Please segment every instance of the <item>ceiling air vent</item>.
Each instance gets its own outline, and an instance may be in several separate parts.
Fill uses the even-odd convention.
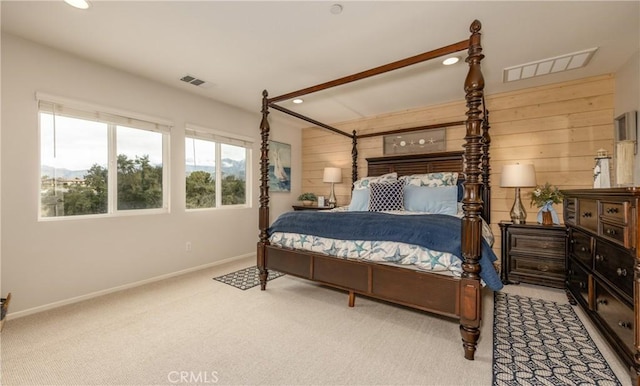
[[[197,86],[204,88],[207,88],[211,86],[211,83],[205,81],[189,75],[186,75],[180,79],[181,81]]]
[[[503,71],[503,83],[540,76],[574,69],[583,67],[587,65],[594,54],[597,51],[598,47],[590,49],[536,61],[506,68]]]

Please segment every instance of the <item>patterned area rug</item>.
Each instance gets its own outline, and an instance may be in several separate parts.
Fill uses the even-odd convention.
[[[214,280],[233,286],[242,290],[247,290],[260,284],[259,277],[259,272],[256,266],[246,268],[219,277],[215,277]],[[275,279],[286,274],[273,270],[269,270],[268,281]]]
[[[570,305],[496,292],[494,309],[493,372],[493,385],[622,385],[619,381],[590,337],[584,326]]]

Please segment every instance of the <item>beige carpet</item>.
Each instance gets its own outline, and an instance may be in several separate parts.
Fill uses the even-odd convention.
[[[254,264],[252,260],[244,260],[25,317],[7,321],[1,335],[2,385],[71,385],[272,384],[335,384],[490,385],[492,378],[492,293],[486,292],[482,334],[475,361],[464,361],[457,322],[363,298],[357,298],[355,308],[349,310],[345,293],[286,276],[269,282],[267,291],[261,292],[258,287],[243,291],[211,278]],[[506,291],[567,302],[563,291],[530,286],[507,286]],[[591,329],[591,334],[623,384],[631,384],[624,368]]]

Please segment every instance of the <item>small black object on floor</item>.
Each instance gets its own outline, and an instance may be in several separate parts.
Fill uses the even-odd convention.
[[[256,266],[252,266],[221,276],[213,278],[215,280],[233,286],[242,290],[247,290],[260,284],[259,275],[259,271]],[[269,270],[267,280],[269,281],[284,275],[286,274],[273,270]]]

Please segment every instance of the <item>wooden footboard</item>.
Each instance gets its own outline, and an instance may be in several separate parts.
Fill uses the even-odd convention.
[[[337,258],[306,251],[285,249],[269,245],[265,247],[265,270],[275,270],[347,291],[352,296],[358,294],[453,318],[460,318],[461,310],[470,315],[480,315],[480,306],[479,297],[469,295],[470,291],[460,278],[376,263]]]

